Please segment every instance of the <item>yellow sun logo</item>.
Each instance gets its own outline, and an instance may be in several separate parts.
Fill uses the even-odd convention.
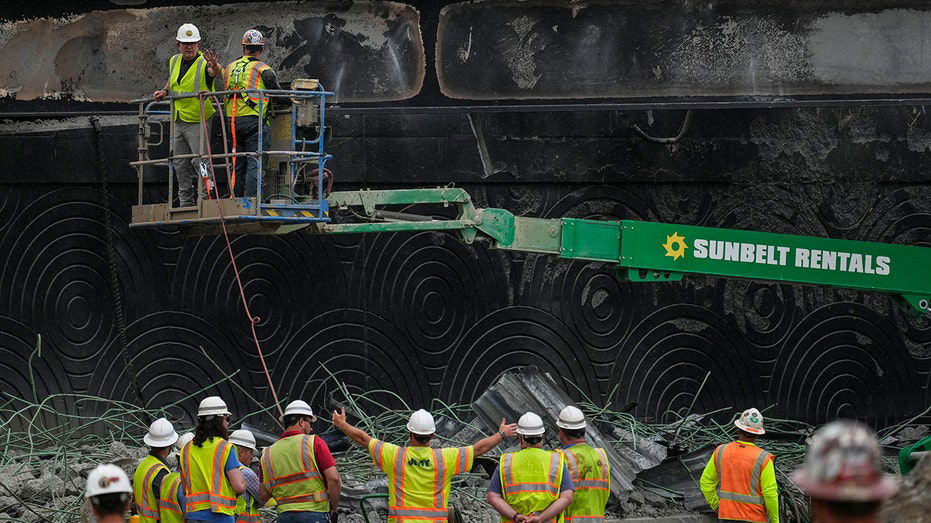
[[[685,243],[685,238],[678,235],[675,231],[672,236],[667,236],[666,242],[662,245],[666,252],[665,256],[671,256],[676,260],[685,255],[685,249],[689,247]]]

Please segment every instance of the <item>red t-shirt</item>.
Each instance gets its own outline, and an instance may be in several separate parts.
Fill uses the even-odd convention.
[[[326,443],[321,437],[318,436],[314,438],[314,455],[317,468],[321,473],[327,469],[336,465],[336,463]],[[300,435],[304,433],[294,430],[296,431],[286,431],[280,436],[283,438],[295,435]]]

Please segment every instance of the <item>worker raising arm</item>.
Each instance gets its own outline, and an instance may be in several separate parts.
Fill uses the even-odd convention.
[[[166,96],[190,95],[203,91],[214,91],[215,79],[222,74],[223,70],[218,61],[218,55],[214,52],[203,53],[200,49],[201,36],[197,27],[187,22],[178,28],[176,45],[179,52],[169,60],[169,75],[164,88],[153,93],[155,99],[160,100]],[[173,125],[171,149],[174,155],[198,154],[202,152],[204,145],[209,138],[209,121],[215,110],[209,99],[203,102],[195,97],[176,99],[171,104]],[[196,204],[195,190],[201,163],[199,157],[173,159],[172,163],[178,182],[179,207],[190,207]]]
[[[333,411],[332,418],[333,424],[355,442],[368,448],[375,465],[382,469],[388,476],[389,506],[388,523],[434,523],[448,520],[448,501],[452,476],[472,469],[474,458],[489,451],[506,438],[515,435],[516,425],[508,424],[503,418],[498,432],[479,441],[472,446],[445,448],[430,448],[436,429],[433,416],[422,408],[411,415],[408,422],[409,440],[407,446],[402,447],[373,438],[362,430],[349,424],[346,420],[345,408],[339,412]]]

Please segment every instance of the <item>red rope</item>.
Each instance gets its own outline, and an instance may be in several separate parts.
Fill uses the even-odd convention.
[[[223,213],[216,184],[213,184],[218,215],[220,219],[221,226],[237,284],[244,309],[250,323],[251,331],[258,355],[278,412],[283,417],[283,412],[265,360],[263,352],[256,331],[256,324],[260,321],[260,317],[252,315],[248,305],[246,296],[232,248]],[[197,96],[200,100],[201,121],[205,136],[209,136],[207,129],[204,111],[204,97],[207,93],[203,91]],[[207,139],[207,156],[212,169],[212,154],[209,139]]]

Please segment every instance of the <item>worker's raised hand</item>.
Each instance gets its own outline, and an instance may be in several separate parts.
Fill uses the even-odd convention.
[[[499,427],[499,432],[503,432],[507,437],[512,437],[516,435],[517,423],[511,424],[507,424],[506,419],[502,417],[501,423]]]
[[[347,425],[345,408],[343,408],[339,411],[335,410],[332,413],[332,424],[337,428],[341,429]]]
[[[208,50],[204,50],[204,57],[206,61],[208,67],[212,69],[212,74],[217,75],[222,69],[218,62],[219,56],[217,52]]]

